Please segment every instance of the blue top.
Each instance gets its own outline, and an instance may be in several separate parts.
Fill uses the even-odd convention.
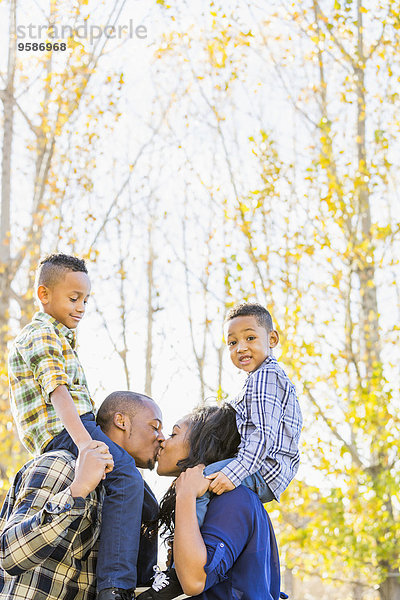
[[[200,600],[224,600],[228,598],[234,600],[278,600],[280,595],[280,570],[278,550],[274,533],[269,517],[257,495],[242,485],[219,496],[214,496],[210,502],[201,532],[207,549],[206,580],[205,591],[194,597]]]
[[[259,368],[249,374],[239,395],[231,403],[236,412],[236,421],[241,440],[238,455],[221,471],[237,486],[248,476],[258,472],[267,484],[277,500],[296,474],[299,462],[299,452],[298,447],[302,423],[302,415],[294,386],[282,368],[273,356],[268,356]]]

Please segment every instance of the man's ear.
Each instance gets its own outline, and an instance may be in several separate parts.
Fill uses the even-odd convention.
[[[279,342],[279,335],[277,331],[276,330],[272,330],[269,334],[269,340],[270,348],[272,348],[276,347]]]
[[[127,417],[121,413],[118,412],[114,414],[113,421],[114,425],[119,429],[124,431],[128,429]]]
[[[46,305],[49,301],[50,292],[49,288],[44,285],[39,285],[37,291],[37,295],[39,300],[42,305]]]

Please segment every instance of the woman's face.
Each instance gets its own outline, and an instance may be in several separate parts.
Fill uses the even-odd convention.
[[[189,417],[184,417],[174,425],[172,433],[169,438],[161,443],[161,449],[158,456],[157,474],[165,476],[178,476],[181,471],[177,466],[177,462],[188,457],[190,448],[187,436],[189,425]]]

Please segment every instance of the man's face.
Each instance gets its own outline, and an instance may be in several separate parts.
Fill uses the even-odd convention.
[[[39,286],[38,295],[44,311],[58,321],[70,329],[75,329],[78,325],[85,312],[86,306],[90,293],[91,286],[89,278],[87,274],[82,272],[67,271],[62,279],[51,287]]]
[[[129,418],[130,422],[130,429],[128,438],[125,443],[124,448],[135,460],[137,467],[144,468],[153,469],[161,444],[165,440],[162,430],[162,415],[158,406],[152,400],[146,400],[143,407],[137,411],[133,417]]]
[[[277,345],[279,339],[277,331],[267,332],[266,328],[258,323],[255,316],[239,316],[228,321],[226,328],[226,339],[232,361],[235,366],[248,373],[256,370],[271,353],[271,349]]]

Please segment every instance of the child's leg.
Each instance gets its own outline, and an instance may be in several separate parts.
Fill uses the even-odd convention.
[[[137,582],[137,567],[144,494],[144,480],[135,465],[134,459],[118,445],[110,441],[98,427],[102,435],[97,432],[90,432],[94,439],[100,440],[107,444],[114,459],[114,468],[112,472],[108,473],[103,483],[106,491],[102,512],[102,523],[99,541],[99,547],[96,572],[98,592],[104,589],[114,587],[126,590],[135,589]]]
[[[268,485],[261,476],[260,472],[257,472],[245,478],[241,483],[256,493],[264,504],[271,501],[275,499],[275,497]]]
[[[106,492],[102,513],[102,522],[96,571],[98,591],[108,588],[115,587],[127,590],[136,588],[137,578],[137,562],[140,538],[141,520],[143,506],[144,486],[143,480],[135,465],[134,459],[124,450],[108,438],[96,424],[94,416],[89,414],[81,417],[83,423],[92,438],[104,442],[108,446],[114,460],[114,470],[108,474],[103,482]],[[58,449],[67,449],[77,456],[77,447],[64,429],[46,448],[46,452]]]
[[[76,457],[78,457],[78,451],[77,447],[70,436],[65,427],[61,432],[52,439],[46,446],[43,452],[45,453],[58,450],[67,450],[72,453]],[[97,425],[96,426],[95,415],[92,413],[86,413],[80,417],[82,422],[84,426],[91,435],[91,431],[96,429]],[[108,442],[113,443],[105,436],[108,441],[104,442],[109,446]]]
[[[205,516],[207,509],[207,507],[211,497],[210,492],[206,491],[204,495],[196,499],[196,513],[198,522],[200,528],[204,521]],[[226,459],[211,464],[205,467],[203,472],[205,476],[216,472],[221,470],[225,466],[230,463],[232,459]]]
[[[196,511],[197,519],[200,529],[203,524],[207,509],[207,507],[211,497],[210,492],[206,491],[201,497],[196,498]]]
[[[247,477],[242,481],[242,485],[244,485],[256,493],[264,504],[274,499],[276,499],[268,485],[261,476],[260,472],[257,472]],[[206,492],[206,494],[196,500],[196,512],[200,527],[203,522],[210,496],[209,492]],[[208,475],[215,472],[223,469],[233,459],[226,459],[209,465],[204,470],[204,475]],[[202,517],[201,524],[199,518],[199,512]],[[205,499],[202,498],[207,495],[209,496]]]

